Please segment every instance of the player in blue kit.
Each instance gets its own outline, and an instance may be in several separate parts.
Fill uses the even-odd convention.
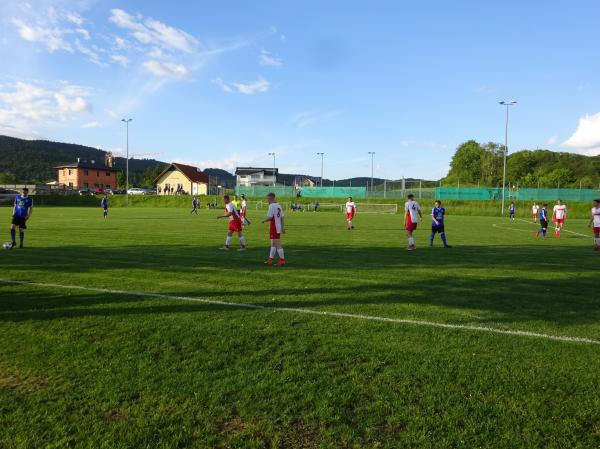
[[[431,246],[433,247],[433,243],[436,233],[440,233],[439,234],[445,248],[451,247],[447,243],[445,232],[444,224],[445,208],[442,207],[440,201],[436,200],[431,214],[432,218],[432,224],[431,233],[429,241]]]
[[[108,213],[108,198],[106,194],[105,194],[102,199],[101,202],[101,206],[103,210],[103,215],[104,219],[107,219]]]
[[[511,202],[509,206],[509,218],[513,220],[513,221],[515,220],[516,206],[514,203],[515,202]]]
[[[27,229],[26,223],[32,214],[33,200],[29,195],[28,188],[23,188],[22,194],[15,197],[12,222],[10,231],[11,237],[11,248],[16,247],[16,228],[19,227],[20,248],[23,248],[24,244],[24,230]]]
[[[540,236],[541,235],[543,239],[546,239],[547,234],[548,222],[548,204],[543,204],[543,206],[539,211],[539,216],[540,230],[535,233],[536,238]]]

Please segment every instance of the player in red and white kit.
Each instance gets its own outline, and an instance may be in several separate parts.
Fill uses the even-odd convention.
[[[593,226],[594,240],[594,247],[595,251],[600,251],[600,199],[596,199],[594,202],[594,206],[591,211],[592,215],[589,225]]]
[[[268,193],[267,198],[269,205],[266,219],[262,223],[270,222],[269,231],[271,245],[269,257],[265,263],[268,265],[273,265],[273,260],[277,252],[279,258],[278,265],[282,266],[286,264],[285,260],[284,251],[281,242],[281,234],[285,233],[284,222],[284,216],[282,208],[276,201],[274,193]]]
[[[229,251],[233,233],[237,233],[238,235],[241,247],[237,251],[245,251],[246,247],[246,241],[242,231],[242,222],[239,213],[231,201],[227,194],[223,198],[225,205],[225,215],[216,217],[218,219],[225,218],[229,219],[227,236],[226,239],[225,246],[220,248],[222,250]]]
[[[241,205],[240,216],[242,221],[242,225],[244,226],[248,226],[252,223],[247,219],[247,202],[246,198],[244,194],[242,194],[241,197]]]
[[[410,194],[407,197],[407,202],[405,203],[405,207],[404,224],[407,235],[408,241],[408,250],[412,250],[416,249],[415,242],[414,243],[413,233],[417,228],[417,223],[422,220],[422,215],[420,207],[418,203],[414,199],[414,195]]]
[[[564,227],[564,223],[566,219],[567,214],[567,210],[566,205],[564,205],[560,199],[559,199],[553,209],[553,216],[552,218],[555,223],[555,237],[558,238],[560,237],[560,232],[562,227]]]
[[[354,229],[353,222],[354,217],[356,213],[356,205],[354,202],[352,197],[348,197],[345,207],[347,225],[347,229],[350,230]]]
[[[540,207],[539,206],[535,201],[533,205],[532,208],[532,212],[533,222],[536,223],[537,223],[537,219]]]

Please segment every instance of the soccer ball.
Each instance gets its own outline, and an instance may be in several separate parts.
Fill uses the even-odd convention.
[[[7,243],[3,243],[3,245],[2,245],[4,249],[8,249],[12,248],[12,242],[5,242]]]

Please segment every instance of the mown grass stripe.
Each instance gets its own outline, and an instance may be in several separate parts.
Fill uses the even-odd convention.
[[[119,295],[187,301],[231,307],[306,314],[330,317],[358,319],[362,320],[431,327],[456,330],[461,330],[524,337],[530,337],[565,342],[595,344],[600,345],[600,340],[581,337],[574,337],[548,334],[522,330],[504,329],[498,328],[427,321],[394,318],[369,315],[307,309],[271,306],[248,303],[235,303],[203,298],[134,291],[128,291],[72,285],[68,285],[20,280],[0,279],[0,283],[18,285],[24,285],[48,288],[78,290]]]

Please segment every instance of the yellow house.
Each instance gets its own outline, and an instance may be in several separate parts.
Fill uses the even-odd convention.
[[[200,170],[199,168],[178,163],[170,163],[157,178],[155,182],[158,195],[208,195],[209,177]]]

